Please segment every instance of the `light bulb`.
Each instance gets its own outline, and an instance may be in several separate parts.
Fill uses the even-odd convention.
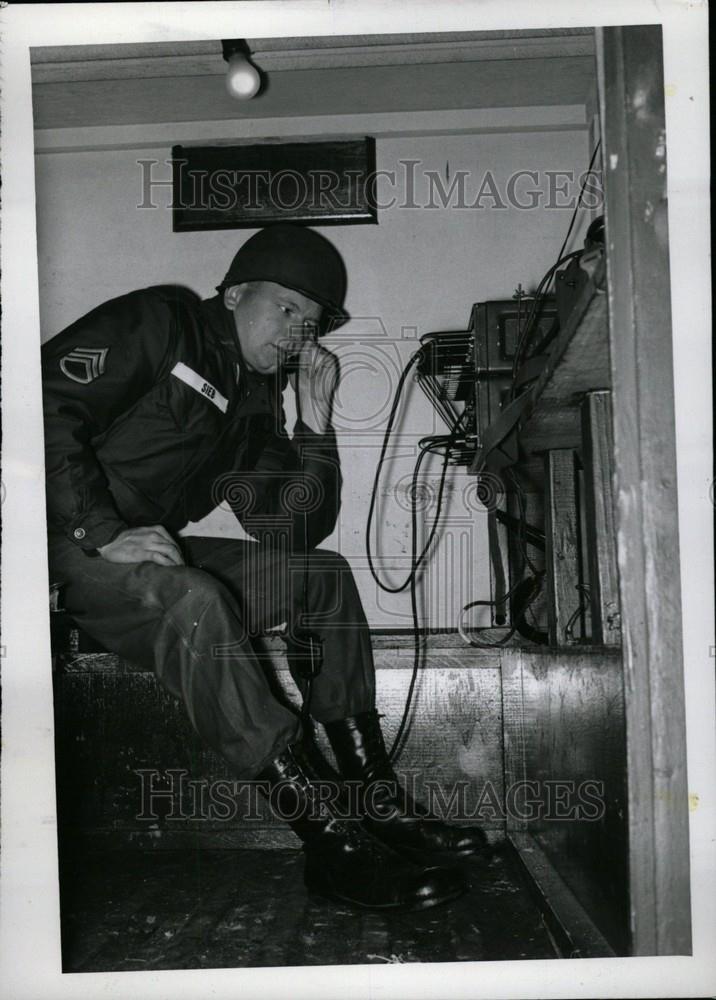
[[[241,52],[236,52],[229,58],[226,79],[226,88],[231,97],[241,100],[247,100],[253,98],[260,88],[261,78],[257,70]]]

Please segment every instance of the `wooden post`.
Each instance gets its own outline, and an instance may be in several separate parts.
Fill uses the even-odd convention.
[[[672,355],[666,199],[666,143],[660,25],[597,29],[597,45],[603,150],[609,296],[608,302],[615,456],[616,531],[623,633],[629,820],[629,870],[633,955],[689,954],[691,949],[688,822]]]
[[[573,449],[556,449],[545,453],[545,505],[546,571],[548,602],[548,628],[550,645],[566,645],[565,630],[570,620],[579,606],[580,596],[577,586],[580,582],[578,514],[577,510],[575,457]]]
[[[620,613],[612,485],[613,442],[610,391],[604,390],[587,393],[582,406],[583,459],[584,469],[587,547],[589,571],[592,641],[595,644],[619,645],[621,641]]]

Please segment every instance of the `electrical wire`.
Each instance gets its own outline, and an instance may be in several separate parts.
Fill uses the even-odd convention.
[[[432,378],[427,376],[418,379],[419,386],[438,413],[449,427],[453,424],[459,413],[449,400],[441,396],[433,383]]]
[[[303,530],[302,575],[302,587],[300,605],[296,619],[300,624],[305,619],[308,603],[307,597],[309,568],[308,543],[308,511],[307,505],[303,512],[302,524]],[[313,669],[310,676],[305,678],[305,689],[303,695],[301,718],[303,726],[308,730],[311,726],[310,710],[313,691]],[[302,415],[298,381],[301,375],[300,370],[296,373],[296,384],[295,393],[297,422],[302,424]],[[300,473],[303,478],[304,471],[304,453],[302,444],[299,442],[298,448]],[[311,660],[313,668],[313,649],[311,646]]]
[[[538,318],[556,272],[561,265],[583,254],[582,250],[564,253],[575,224],[582,202],[586,186],[586,181],[591,172],[601,144],[601,140],[596,143],[589,164],[581,185],[577,203],[572,214],[568,228],[555,262],[550,267],[542,278],[535,293],[533,302],[524,327],[519,334],[512,365],[512,384],[510,390],[510,398],[515,399],[516,379],[522,360],[528,354],[528,350]],[[541,581],[544,575],[535,565],[527,552],[525,498],[523,489],[513,470],[508,470],[516,491],[519,509],[519,519],[518,542],[523,561],[523,567],[528,566],[534,580]],[[556,334],[554,328],[544,336],[531,356],[538,354],[549,344]],[[532,593],[520,613],[522,618],[541,589],[541,584]],[[458,627],[462,638],[466,638],[462,625],[462,614],[475,603],[463,609]],[[502,644],[508,640],[516,629],[516,625],[501,641],[490,645]],[[518,300],[518,330],[520,330],[520,318],[521,300]],[[494,605],[495,602],[481,602]],[[501,603],[507,598],[502,598]]]
[[[575,587],[579,594],[579,602],[577,608],[570,617],[565,627],[564,632],[565,642],[572,643],[580,641],[574,638],[573,631],[577,620],[581,618],[588,608],[591,590],[588,584],[578,583]]]
[[[437,508],[427,540],[422,551],[411,568],[411,576],[415,576],[426,556],[431,546],[436,534],[442,509],[447,470],[451,452],[458,438],[458,433],[460,429],[465,415],[465,410],[454,423],[452,433],[448,436],[442,436],[423,446],[414,470],[411,485],[411,514],[414,510],[417,517],[416,503],[418,478],[420,467],[425,454],[435,452],[440,445],[445,445],[444,458],[440,479],[437,501]]]
[[[411,358],[401,374],[391,410],[375,475],[366,530],[366,550],[370,572],[377,585],[386,592],[399,593],[410,585],[411,611],[415,641],[415,658],[403,715],[388,756],[393,762],[402,750],[401,742],[407,734],[407,725],[420,663],[421,644],[417,603],[417,572],[429,550],[436,533],[441,510],[443,491],[449,457],[466,410],[455,421],[449,438],[433,439],[432,443],[420,447],[420,454],[415,466],[411,484],[411,567],[407,578],[398,586],[388,585],[379,578],[373,560],[370,545],[370,537],[381,472],[404,384],[411,368],[422,355],[420,350]],[[417,556],[417,516],[416,501],[418,475],[425,455],[445,446],[436,514],[427,541],[421,553]],[[594,149],[566,235],[556,261],[548,270],[540,282],[524,329],[520,332],[513,362],[511,395],[514,399],[514,384],[520,361],[526,352],[532,333],[532,328],[547,294],[554,274],[559,266],[582,253],[578,251],[563,255],[582,203],[587,177],[590,173],[600,146],[599,141]],[[519,613],[522,617],[541,589],[544,573],[539,571],[528,555],[525,534],[526,519],[524,492],[513,473],[518,498],[520,529],[518,535],[521,553],[525,564],[533,574],[531,591]],[[467,610],[479,605],[496,605],[495,601],[474,601],[462,609],[458,627],[461,636],[472,645],[480,645],[467,638],[462,623],[462,617]],[[421,382],[420,386],[444,419],[448,415],[434,392]],[[502,639],[486,645],[502,645],[514,635],[517,627],[513,625]],[[526,580],[522,579],[498,602],[504,604]],[[518,300],[518,331],[521,318],[521,300]]]
[[[573,251],[564,256],[560,255],[543,276],[535,293],[533,302],[524,327],[520,334],[513,361],[512,374],[513,384],[532,334],[533,328],[539,316],[543,304],[548,292],[552,277],[557,269],[566,262],[581,255],[582,251]]]
[[[532,561],[528,554],[527,549],[525,528],[526,526],[526,507],[525,496],[523,488],[513,469],[509,468],[506,471],[512,481],[517,497],[519,513],[518,517],[520,526],[518,534],[518,539],[522,556],[525,563],[533,574],[537,575],[540,571]]]
[[[466,411],[455,421],[449,438],[435,439],[424,447],[420,441],[420,454],[414,470],[411,486],[411,569],[405,581],[397,586],[386,585],[379,577],[375,569],[370,548],[370,533],[377,495],[379,478],[403,386],[409,370],[421,355],[420,350],[411,359],[402,373],[390,415],[376,472],[370,506],[366,534],[366,545],[369,567],[374,580],[385,592],[398,593],[410,586],[412,619],[416,643],[415,660],[403,717],[389,754],[391,761],[397,756],[407,723],[420,661],[420,636],[417,603],[417,572],[432,544],[439,521],[445,477],[452,446]],[[417,516],[416,501],[418,475],[425,455],[443,445],[445,449],[436,513],[427,542],[417,557]],[[519,365],[527,350],[535,321],[539,314],[557,268],[569,260],[581,255],[582,251],[564,253],[581,205],[587,181],[601,143],[597,142],[588,167],[569,226],[555,263],[547,271],[540,282],[524,328],[520,333],[513,361],[511,394],[514,399],[514,384]],[[519,526],[518,539],[523,562],[533,574],[531,591],[519,613],[523,617],[541,589],[544,573],[537,568],[528,555],[525,535],[526,523],[524,490],[512,472],[513,482],[516,488],[519,510]],[[466,637],[461,618],[467,610],[478,605],[495,606],[496,601],[474,601],[462,609],[458,627],[461,636],[473,645],[480,645]],[[421,387],[443,418],[448,416],[433,392],[421,380]],[[527,580],[522,579],[499,599],[503,605]],[[513,625],[503,638],[487,645],[502,645],[512,637],[517,627]],[[518,299],[518,331],[521,319],[521,299]],[[540,346],[549,340],[545,337]]]
[[[401,743],[406,735],[415,686],[420,665],[421,645],[419,615],[417,604],[417,582],[418,572],[435,538],[442,508],[444,488],[451,451],[467,413],[466,408],[453,422],[450,434],[429,439],[427,444],[419,443],[420,452],[411,481],[411,561],[409,575],[399,586],[391,586],[380,579],[375,566],[371,549],[371,531],[382,470],[404,386],[411,369],[424,356],[422,348],[413,354],[401,373],[389,415],[374,478],[366,527],[366,554],[371,575],[378,586],[387,593],[399,593],[410,586],[411,614],[415,641],[413,668],[404,710],[398,730],[388,754],[390,761],[396,761],[402,749]],[[421,552],[417,554],[417,482],[422,462],[426,454],[443,447],[445,449],[435,516],[427,540]]]
[[[586,185],[586,181],[593,167],[596,157],[601,145],[601,139],[596,142],[588,167],[581,185],[579,197],[573,213],[567,233],[559,252],[558,257],[561,257],[569,240],[579,209],[581,205]]]
[[[582,182],[576,206],[572,214],[569,226],[557,257],[557,262],[551,266],[542,279],[535,294],[534,301],[524,328],[520,335],[513,362],[512,377],[514,382],[521,358],[526,352],[526,348],[532,333],[532,327],[548,293],[552,278],[557,268],[566,261],[582,254],[582,250],[572,252],[566,255],[564,253],[581,206],[586,186],[586,181],[592,170],[596,157],[601,145],[600,139],[595,146],[586,172]],[[510,394],[514,399],[514,391]]]
[[[518,572],[520,579],[498,600],[478,600],[471,602],[461,610],[458,621],[458,631],[463,641],[472,646],[487,648],[504,645],[518,631],[534,641],[542,641],[537,635],[540,631],[536,624],[534,628],[535,635],[531,636],[526,630],[526,622],[524,617],[541,591],[545,572],[539,569],[529,557],[527,549],[526,524],[526,509],[524,489],[512,470],[507,471],[515,488],[519,510],[517,535],[522,562]],[[499,639],[485,642],[477,642],[467,634],[464,624],[464,614],[475,606],[496,607],[510,600],[529,580],[533,584],[522,605],[518,609],[511,604],[513,623],[508,629],[506,634]],[[501,626],[486,626],[476,631],[485,636]],[[529,569],[531,576],[523,576],[525,568]]]
[[[395,762],[402,750],[409,731],[408,726],[414,693],[420,666],[422,648],[417,593],[418,568],[428,551],[437,531],[442,504],[442,499],[449,457],[465,414],[465,410],[455,422],[451,433],[447,438],[443,436],[433,439],[422,448],[414,469],[411,486],[411,571],[401,590],[410,585],[411,614],[414,637],[414,662],[403,712],[397,732],[388,754],[390,761]],[[444,446],[445,450],[438,496],[437,509],[427,542],[418,558],[417,554],[417,481],[423,458],[428,452],[432,452]]]
[[[508,627],[506,634],[502,637],[493,641],[483,642],[477,642],[467,633],[464,624],[464,614],[476,606],[493,607],[508,600],[528,582],[532,585],[523,606],[516,613],[513,609],[513,618],[518,615],[523,616],[541,590],[543,574],[533,576],[520,579],[499,601],[491,600],[474,600],[463,607],[458,618],[458,632],[465,643],[473,647],[486,648],[498,647],[507,643],[519,629],[515,623]],[[496,626],[487,626],[475,630],[482,635],[495,630]]]
[[[521,580],[512,586],[499,600],[477,600],[470,602],[462,608],[458,617],[458,623],[457,628],[460,635],[464,642],[469,645],[483,645],[478,643],[474,643],[466,633],[463,624],[463,619],[466,612],[477,606],[495,607],[499,604],[503,604],[510,599],[522,582]],[[507,635],[501,640],[484,645],[500,645],[509,640],[516,630],[514,626],[509,626]],[[494,626],[486,626],[484,631],[486,631]]]
[[[377,585],[388,592],[396,592],[383,585],[377,574],[373,560],[370,543],[371,527],[374,514],[380,476],[397,411],[405,382],[411,369],[420,359],[422,355],[422,350],[418,350],[411,357],[401,373],[384,434],[381,450],[375,473],[366,527],[366,552],[368,564],[371,574]]]
[[[411,570],[403,582],[395,586],[386,583],[379,577],[373,560],[370,543],[371,530],[378,490],[380,471],[384,461],[401,393],[407,374],[414,363],[420,356],[420,350],[411,359],[401,375],[384,436],[383,444],[375,475],[366,528],[366,554],[371,575],[378,586],[387,593],[401,593],[409,586],[415,573],[424,560],[435,536],[441,511],[446,473],[450,455],[450,448],[446,448],[438,496],[437,510],[429,535],[428,540],[419,556],[415,559],[411,559]],[[434,440],[452,445],[467,413],[463,410],[454,423],[450,435],[440,437]],[[425,453],[433,448],[427,447],[421,449],[413,475],[411,486],[411,509],[414,505],[417,478]]]

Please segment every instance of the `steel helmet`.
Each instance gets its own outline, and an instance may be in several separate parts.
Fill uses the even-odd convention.
[[[343,307],[346,285],[345,269],[339,253],[329,241],[312,229],[293,224],[275,224],[262,229],[247,240],[236,254],[222,282],[216,289],[221,293],[228,287],[246,282],[262,280],[274,282],[299,292],[323,306],[328,327],[335,328],[348,320],[349,316]]]

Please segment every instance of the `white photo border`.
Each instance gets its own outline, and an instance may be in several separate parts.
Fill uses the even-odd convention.
[[[561,997],[700,996],[716,991],[714,870],[716,798],[714,725],[713,518],[710,308],[708,10],[706,2],[628,0],[594,3],[570,0],[537,4],[515,0],[455,0],[451,2],[266,0],[254,3],[20,4],[2,8],[2,299],[3,303],[2,754],[0,888],[0,964],[4,995],[14,1000],[165,997],[180,1000],[204,996],[329,997]],[[33,136],[29,46],[236,37],[238,19],[247,37],[592,26],[596,24],[663,23],[664,33],[670,244],[689,792],[695,805],[691,813],[693,957],[365,966],[323,967],[61,974],[52,697],[47,619],[47,576]]]

